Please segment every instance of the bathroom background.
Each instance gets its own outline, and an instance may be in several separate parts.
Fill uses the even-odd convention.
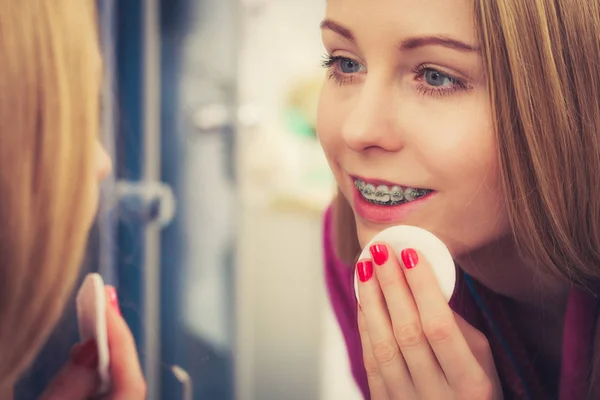
[[[149,399],[240,400],[349,400],[361,398],[351,378],[343,342],[327,300],[322,274],[321,219],[335,188],[313,130],[318,90],[324,78],[319,24],[324,14],[324,0],[97,0],[106,77],[103,99],[103,142],[115,160],[115,172],[104,185],[99,215],[92,232],[83,272],[97,271],[118,288],[122,310],[136,338],[149,388]],[[66,359],[69,347],[78,340],[75,311],[72,305],[37,361],[17,389],[17,400],[34,399]]]

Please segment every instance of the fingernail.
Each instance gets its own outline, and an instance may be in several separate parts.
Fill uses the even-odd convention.
[[[384,264],[388,259],[388,250],[386,245],[382,244],[375,244],[370,247],[370,251],[372,255],[374,263],[380,266]]]
[[[406,269],[411,269],[417,266],[419,260],[417,252],[413,249],[409,248],[401,251],[401,257]]]
[[[90,339],[87,341],[78,348],[74,348],[70,355],[71,361],[74,365],[85,368],[92,369],[96,368],[98,361],[98,354],[96,342],[94,339]]]
[[[118,301],[118,298],[116,290],[114,287],[109,287],[108,290],[108,299],[110,304],[114,309],[120,316],[122,315],[120,309]]]
[[[366,282],[372,277],[373,273],[373,263],[369,260],[362,260],[364,261],[359,261],[357,264],[357,269],[359,278],[362,282]]]

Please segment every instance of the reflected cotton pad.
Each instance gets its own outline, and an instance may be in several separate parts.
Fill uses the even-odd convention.
[[[106,310],[107,302],[104,282],[101,276],[95,272],[87,275],[82,285],[77,294],[76,301],[77,314],[80,338],[82,343],[90,339],[95,339],[98,351],[98,364],[97,369],[100,380],[100,385],[98,391],[94,394],[101,395],[106,393],[110,390],[109,357],[109,352],[107,336],[107,331]]]
[[[399,261],[401,251],[407,248],[413,248],[423,255],[431,265],[436,276],[441,290],[447,301],[449,301],[454,291],[456,280],[456,270],[454,262],[448,249],[442,241],[430,232],[424,229],[412,226],[402,225],[398,225],[386,229],[377,234],[364,248],[358,259],[371,259],[370,246],[376,243],[385,243],[393,250]],[[355,271],[354,283],[355,293],[358,302],[360,303],[358,288],[358,277]]]

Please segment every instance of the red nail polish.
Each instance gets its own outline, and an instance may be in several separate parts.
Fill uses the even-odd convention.
[[[373,260],[377,265],[382,266],[388,259],[388,249],[386,245],[382,244],[375,244],[370,247],[370,251],[372,255],[373,259]]]
[[[366,282],[372,277],[373,273],[373,263],[369,260],[362,260],[364,261],[359,261],[357,264],[357,269],[360,281],[362,282]]]
[[[419,260],[417,252],[413,249],[409,248],[410,249],[404,249],[401,253],[401,257],[406,269],[411,269],[417,266]]]
[[[113,287],[109,287],[108,290],[108,297],[109,303],[115,310],[120,316],[122,315],[120,310],[116,289]]]
[[[96,368],[98,361],[98,352],[96,342],[94,339],[90,339],[74,350],[71,354],[71,362],[75,365],[80,367],[92,369]]]

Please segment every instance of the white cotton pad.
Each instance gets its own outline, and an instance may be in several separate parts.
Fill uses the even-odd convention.
[[[398,225],[386,229],[377,234],[364,248],[358,260],[371,259],[370,246],[376,243],[384,243],[391,247],[400,261],[401,259],[400,252],[407,248],[413,248],[423,255],[431,265],[436,276],[441,290],[447,301],[449,301],[454,291],[456,280],[456,270],[454,262],[448,249],[442,241],[430,232],[424,229],[412,226],[402,225]],[[358,277],[355,271],[354,284],[356,297],[360,304],[358,289]]]
[[[100,385],[98,390],[94,395],[100,395],[104,394],[110,390],[109,357],[109,352],[107,334],[106,308],[107,304],[104,282],[101,276],[95,272],[87,275],[82,285],[77,294],[76,303],[79,331],[82,343],[92,338],[96,340],[98,351],[98,364],[97,368],[100,381]]]

